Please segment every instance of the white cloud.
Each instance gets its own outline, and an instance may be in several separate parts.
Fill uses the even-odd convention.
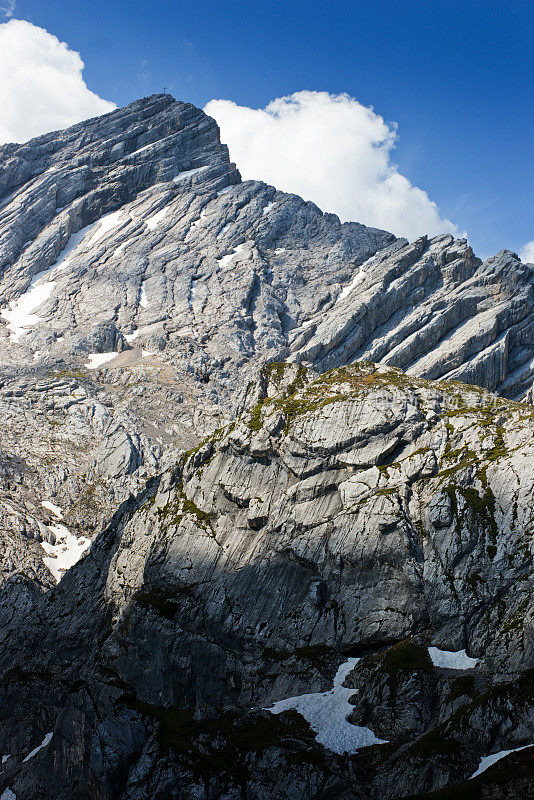
[[[302,91],[273,101],[264,109],[250,109],[226,100],[211,100],[204,109],[220,124],[222,135],[244,178],[260,179],[317,203],[323,210],[335,212],[344,220],[356,220],[412,239],[424,233],[431,234],[447,231],[458,234],[457,226],[440,216],[438,209],[425,192],[411,184],[390,161],[396,138],[396,128],[346,94],[332,95],[325,92]],[[12,19],[0,25],[0,142],[23,141],[51,130],[62,129],[89,117],[108,112],[116,106],[88,90],[82,75],[84,65],[80,55],[47,31],[26,21]],[[6,16],[13,13],[15,0],[0,0],[0,8]],[[148,77],[148,64],[141,61],[140,81]]]
[[[370,108],[365,107],[346,94],[332,95],[326,92],[302,91],[273,101],[264,109],[251,109],[227,100],[211,100],[204,110],[216,119],[221,129],[221,135],[244,178],[264,180],[283,190],[296,193],[316,203],[324,210],[338,214],[343,221],[354,220],[413,239],[424,233],[432,235],[443,232],[458,234],[457,225],[441,217],[436,205],[424,191],[414,186],[400,173],[390,159],[396,140],[396,127],[388,124]]]
[[[523,263],[534,263],[534,239],[525,244],[519,253],[520,258]]]
[[[114,110],[115,104],[102,99],[87,88],[82,76],[84,65],[79,54],[42,28],[22,20],[11,20],[0,25],[0,143],[11,142],[20,142],[49,131],[65,128],[84,119]]]
[[[152,76],[149,70],[149,63],[147,59],[142,59],[139,65],[138,74],[138,80],[144,91],[147,88],[152,78]]]
[[[16,4],[16,0],[6,0],[0,7],[0,12],[7,18],[12,18],[14,15]]]

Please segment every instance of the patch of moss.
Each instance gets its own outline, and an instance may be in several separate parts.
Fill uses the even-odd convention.
[[[389,496],[398,494],[398,489],[395,487],[385,487],[387,488],[377,489],[372,492],[373,496]]]
[[[191,500],[187,496],[184,491],[182,482],[178,481],[175,487],[174,497],[161,508],[157,509],[157,515],[160,523],[178,525],[186,515],[190,514],[195,517],[195,520],[199,527],[213,535],[214,533],[212,525],[214,514],[210,512],[206,512],[201,509]]]
[[[247,426],[251,431],[256,432],[260,430],[262,426],[262,419],[261,421],[264,400],[260,400],[252,410],[250,413],[249,419],[246,421]]]
[[[51,370],[46,373],[47,377],[58,380],[75,379],[82,379],[86,380],[90,377],[88,371],[84,369],[78,368],[71,368],[73,369]]]
[[[485,455],[486,460],[492,461],[496,461],[506,456],[507,452],[504,440],[504,429],[502,424],[498,424],[496,427],[496,432],[494,446]]]
[[[283,716],[277,715],[262,716],[252,715],[248,718],[231,711],[220,710],[215,718],[197,721],[193,710],[174,708],[164,708],[137,701],[130,701],[129,705],[157,722],[156,739],[163,750],[172,749],[178,757],[184,757],[195,773],[208,777],[213,775],[232,774],[245,780],[248,776],[250,767],[249,754],[257,754],[274,747],[281,747],[298,737],[306,743],[308,749],[313,747],[314,737],[307,723],[295,712],[286,712]]]
[[[496,503],[494,494],[488,485],[482,494],[473,487],[458,486],[451,483],[444,488],[452,503],[452,508],[456,521],[456,531],[459,536],[465,523],[470,524],[470,520],[465,518],[468,513],[489,533],[493,543],[497,541],[498,527],[495,515],[496,511]],[[464,508],[460,511],[458,500],[459,495],[464,501]]]
[[[320,671],[327,665],[330,665],[333,655],[333,651],[329,648],[323,645],[318,645],[314,646],[305,646],[297,648],[292,651],[283,651],[268,647],[265,647],[262,652],[262,659],[265,661],[275,661],[282,662],[294,657],[301,660],[307,660]]]
[[[463,675],[453,680],[450,685],[448,694],[446,699],[448,703],[452,703],[457,699],[463,696],[473,697],[475,694],[475,678],[471,675]]]
[[[380,653],[377,653],[366,657],[363,663],[373,668],[379,669],[387,674],[391,680],[397,680],[399,672],[406,673],[420,671],[432,674],[434,670],[427,648],[417,644],[408,639],[395,645]]]
[[[525,627],[525,615],[530,605],[530,600],[526,597],[519,605],[516,611],[507,618],[503,623],[500,629],[503,634],[520,632]]]
[[[329,663],[332,657],[332,650],[326,646],[320,645],[314,646],[306,646],[298,648],[294,651],[297,658],[307,660],[320,671],[324,668],[325,662]]]
[[[185,587],[176,588],[171,592],[153,587],[146,587],[135,595],[135,604],[145,609],[154,611],[160,616],[170,620],[174,620],[176,612],[181,604],[188,598],[194,597],[194,593],[192,587],[183,586]]]
[[[402,758],[425,760],[441,755],[456,757],[462,754],[462,747],[457,741],[449,737],[446,733],[443,723],[417,739],[409,745],[406,749],[402,751]]]

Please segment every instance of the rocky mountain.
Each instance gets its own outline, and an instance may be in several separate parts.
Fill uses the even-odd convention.
[[[58,133],[0,148],[0,407],[4,421],[0,441],[0,674],[1,799],[183,800],[400,798],[410,796],[512,798],[534,786],[534,715],[531,587],[534,471],[532,407],[534,268],[506,250],[482,263],[465,242],[446,235],[409,243],[383,231],[341,221],[303,200],[256,181],[242,182],[212,119],[190,105],[161,94]]]

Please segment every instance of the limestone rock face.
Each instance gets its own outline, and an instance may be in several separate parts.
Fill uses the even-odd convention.
[[[344,225],[312,204],[254,181],[243,184],[220,139],[216,123],[196,108],[167,96],[154,96],[110,114],[24,144],[0,147],[0,331],[1,409],[6,425],[1,444],[10,459],[31,462],[31,469],[19,469],[38,507],[44,500],[69,509],[67,523],[81,523],[90,537],[119,504],[175,457],[173,450],[189,447],[232,415],[260,361],[271,359],[287,346],[287,330],[319,309],[359,263],[393,240],[393,235],[354,223]],[[26,513],[17,528],[24,549],[43,559],[42,547],[25,533],[34,523]],[[26,559],[6,559],[8,576],[16,575]],[[7,551],[20,552],[20,542],[15,535]],[[47,531],[47,517],[38,516]],[[41,563],[44,577],[50,570]]]
[[[424,237],[409,245],[399,242],[375,256],[364,268],[358,286],[313,323],[306,332],[306,342],[302,338],[292,345],[295,360],[309,363],[321,371],[359,359],[364,359],[396,366],[415,376],[455,379],[483,386],[505,396],[518,399],[527,395],[532,383],[531,351],[528,342],[532,340],[534,320],[534,272],[531,265],[522,264],[515,253],[503,251],[483,263],[475,257],[465,241],[455,241],[449,234],[429,240]]]
[[[414,737],[425,732],[430,728],[439,706],[438,679],[427,649],[423,646],[407,641],[389,648],[383,652],[362,660],[351,676],[351,680],[357,691],[353,697],[355,707],[350,719],[356,724],[369,725],[383,739],[400,739]]]
[[[389,800],[450,786],[453,794],[488,754],[534,744],[532,564],[534,432],[533,267],[506,250],[482,263],[465,242],[446,235],[409,242],[355,222],[342,224],[336,216],[258,181],[242,181],[212,118],[167,95],[156,95],[67,130],[0,148],[0,748],[0,796],[8,787],[19,800],[164,800],[271,800]],[[384,742],[344,755],[324,747],[318,727],[294,712],[269,713],[273,702],[298,696],[352,696],[335,724]],[[508,755],[513,775],[497,780],[491,769],[467,785],[485,797],[519,796],[534,774],[530,749]],[[464,654],[462,667],[434,664],[427,648]],[[344,687],[332,682],[342,664],[348,665]]]
[[[11,773],[10,781],[22,797],[68,796],[87,769],[95,770],[84,791],[103,797],[142,797],[140,786],[168,786],[182,774],[165,761],[168,746],[174,747],[186,772],[194,762],[205,776],[216,730],[230,748],[258,752],[273,766],[285,747],[270,715],[264,718],[266,742],[245,744],[235,732],[253,724],[250,710],[289,696],[327,689],[344,654],[357,652],[363,657],[348,679],[354,689],[352,721],[392,741],[386,749],[376,748],[364,774],[357,771],[351,790],[361,797],[398,797],[469,777],[485,753],[520,746],[534,736],[534,701],[528,684],[532,661],[530,576],[534,422],[528,407],[454,381],[437,383],[407,376],[398,370],[364,363],[316,376],[298,365],[274,364],[263,369],[260,382],[249,391],[250,404],[237,420],[183,456],[141,495],[127,500],[85,558],[27,613],[25,631],[9,628],[1,668],[11,677],[0,695],[0,709],[6,709],[3,746],[8,751],[15,733],[33,744],[27,705],[36,684],[19,675],[19,664],[37,676],[46,665],[49,696],[40,702],[43,725],[56,731],[40,759]],[[465,675],[432,666],[428,646],[448,651],[465,650],[480,661]],[[318,773],[323,781],[337,774],[336,796],[348,798],[349,772],[326,750]],[[231,725],[221,715],[187,717],[178,709],[241,708]],[[262,796],[258,785],[266,760],[244,777],[252,797]],[[213,794],[221,799],[236,776],[232,769]],[[316,757],[314,747],[302,744],[302,764]],[[208,747],[198,767],[196,736]],[[94,741],[114,740],[113,756]],[[294,797],[319,797],[295,786]],[[45,636],[39,622],[45,607],[48,621]],[[137,765],[127,778],[126,763]]]

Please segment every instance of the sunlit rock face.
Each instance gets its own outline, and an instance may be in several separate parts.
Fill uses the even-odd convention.
[[[516,796],[529,776],[533,727],[531,604],[533,441],[532,269],[507,250],[482,263],[464,241],[445,235],[409,243],[381,230],[341,221],[299,198],[257,181],[242,182],[213,120],[189,104],[158,94],[71,129],[0,149],[0,529],[0,750],[5,756],[0,788],[22,800],[86,798],[101,800],[279,798],[398,798],[459,783],[487,765],[475,779],[493,798],[491,757],[509,750]]]

